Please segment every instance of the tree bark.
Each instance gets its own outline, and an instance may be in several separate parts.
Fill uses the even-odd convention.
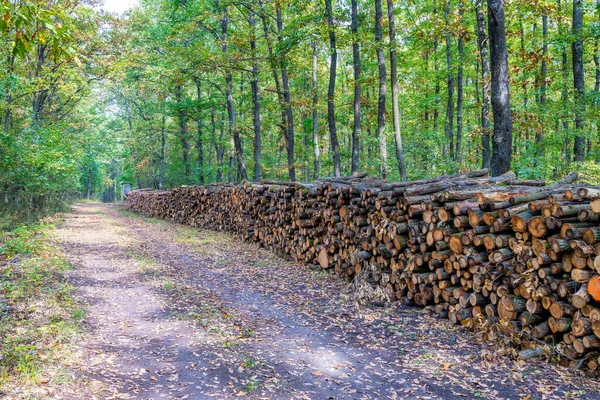
[[[378,109],[378,130],[380,161],[380,174],[383,180],[387,178],[387,144],[385,128],[386,96],[386,65],[383,51],[382,36],[382,30],[381,21],[383,17],[382,14],[382,4],[381,0],[375,0],[376,11],[375,16],[375,36],[377,51],[377,58],[379,74],[379,86]]]
[[[457,124],[456,139],[455,160],[459,166],[462,160],[461,156],[462,152],[462,142],[463,120],[463,82],[464,60],[464,38],[462,34],[460,34],[458,40],[458,60],[457,83]],[[459,11],[461,23],[463,22],[464,10],[464,4],[462,1],[461,3]]]
[[[188,135],[188,130],[187,123],[188,117],[187,112],[183,103],[183,88],[182,84],[177,84],[175,90],[175,94],[177,105],[177,111],[179,123],[179,134],[182,147],[184,168],[184,173],[186,178],[190,176],[191,172],[190,162],[189,158],[190,154],[190,145]]]
[[[482,168],[490,168],[490,79],[490,73],[487,30],[485,15],[483,11],[484,0],[478,0],[476,4],[476,11],[479,55],[481,64],[482,94],[481,122],[482,136]]]
[[[390,49],[390,71],[392,91],[393,122],[394,126],[396,149],[396,154],[400,178],[402,181],[406,181],[406,167],[404,157],[400,124],[399,95],[399,90],[397,80],[397,69],[396,44],[395,20],[393,0],[387,0],[389,25]]]
[[[248,180],[245,164],[243,158],[243,151],[239,129],[237,126],[235,105],[233,100],[232,89],[232,77],[231,70],[228,68],[225,73],[225,95],[227,104],[227,108],[229,120],[229,126],[230,134],[232,135],[234,151],[238,166],[238,171],[242,180]],[[215,4],[219,12],[222,13],[221,22],[221,47],[223,54],[227,54],[228,50],[228,31],[229,19],[230,19],[227,7],[221,8],[218,0],[215,0]]]
[[[281,129],[282,135],[287,143],[288,138],[287,127],[287,111],[280,80],[277,70],[279,62],[275,57],[273,50],[273,46],[267,20],[267,15],[264,9],[264,5],[262,0],[258,0],[259,7],[265,40],[267,47],[271,72],[275,83],[275,87],[279,104],[281,109]]]
[[[572,46],[572,57],[573,75],[575,94],[575,129],[574,154],[574,161],[583,162],[585,158],[585,139],[583,135],[585,106],[585,91],[584,74],[583,51],[582,24],[583,25],[583,0],[573,0],[573,13],[572,32],[574,39]]]
[[[87,190],[87,194],[86,198],[89,202],[91,196],[92,186],[92,175],[93,169],[90,167],[88,170],[88,175]]]
[[[341,176],[340,158],[339,151],[339,145],[337,135],[335,117],[335,86],[337,70],[337,54],[336,41],[333,17],[332,0],[325,0],[328,26],[329,31],[330,51],[331,49],[330,60],[330,71],[327,102],[328,114],[328,122],[331,146],[333,157],[334,176],[339,177]]]
[[[360,74],[361,70],[358,33],[358,21],[357,0],[351,0],[351,21],[353,60],[354,82],[354,116],[352,136],[352,152],[351,173],[354,174],[359,171],[359,139],[361,128],[362,109],[361,108],[361,89]]]
[[[439,44],[439,39],[436,33],[434,38],[433,47],[434,68],[435,90],[434,88],[435,98],[435,107],[433,117],[433,126],[435,137],[437,137],[438,130],[439,110],[439,95],[440,91],[439,74],[438,58],[437,56]],[[433,13],[437,18],[437,2],[434,0]]]
[[[289,79],[287,74],[286,61],[280,58],[281,75],[282,75],[283,92],[285,107],[286,123],[286,133],[288,171],[289,180],[293,182],[296,180],[295,172],[294,157],[295,132],[289,85]],[[276,2],[276,17],[278,36],[278,40],[281,44],[283,26],[280,2]]]
[[[164,176],[165,156],[166,132],[166,116],[164,111],[162,116],[161,131],[161,147],[159,159],[159,171],[158,188],[161,189],[163,188]]]
[[[252,61],[252,72],[251,89],[252,93],[253,115],[254,139],[254,180],[258,182],[262,179],[261,164],[261,132],[260,109],[261,109],[260,100],[259,84],[258,83],[259,75],[256,44],[256,23],[254,15],[251,11],[248,20],[250,26],[251,34],[250,44]]]
[[[312,66],[312,88],[313,92],[312,103],[312,132],[314,147],[314,179],[319,178],[320,172],[320,151],[318,129],[318,77],[317,73],[318,61],[318,49],[316,39],[312,44],[313,51]]]
[[[204,163],[203,140],[203,132],[200,111],[201,103],[201,89],[200,80],[195,78],[196,87],[197,91],[197,103],[198,103],[196,120],[197,126],[197,136],[196,143],[198,158],[198,177],[200,185],[205,183],[204,170]],[[159,186],[161,186],[160,178],[159,180]],[[164,146],[162,150],[164,153]],[[161,156],[164,157],[164,154]],[[164,130],[164,123],[163,128]]]
[[[490,44],[491,84],[491,100],[494,118],[493,145],[492,158],[490,163],[492,176],[498,176],[510,170],[512,155],[512,119],[511,115],[508,76],[508,60],[506,42],[504,11],[504,0],[487,0],[488,6],[488,32]]]
[[[223,123],[221,123],[219,132],[219,136],[217,136],[217,130],[215,120],[215,114],[214,109],[211,109],[211,124],[213,133],[215,149],[217,161],[216,182],[222,182],[223,176],[223,163],[224,151],[222,143],[223,133]]]
[[[449,22],[450,6],[450,1],[446,1],[445,10],[446,34],[445,33],[446,50],[447,72],[447,88],[448,94],[446,112],[445,131],[446,141],[444,145],[443,152],[444,158],[450,157],[450,159],[454,160],[454,134],[453,130],[454,126],[454,104],[453,100],[454,90],[454,77],[452,69],[452,53],[451,44],[452,46]]]
[[[569,72],[567,51],[564,46],[561,53],[561,68],[563,81],[561,86],[562,88],[561,95],[562,113],[561,111],[562,123],[562,127],[564,135],[564,149],[565,161],[568,165],[571,161],[571,153],[569,133],[569,118],[570,114],[569,112],[568,87],[567,85]],[[564,34],[563,26],[559,21],[559,33],[560,35]],[[558,11],[560,14],[561,5],[561,1],[558,0]]]
[[[546,81],[547,77],[547,65],[548,43],[547,39],[548,35],[548,16],[545,9],[542,18],[542,58],[540,72],[540,78],[541,82],[540,87],[540,104],[541,112],[545,112],[546,102],[546,97],[547,85]],[[541,128],[536,135],[536,162],[539,157],[543,156],[543,150],[541,147],[541,142],[543,138],[544,123]]]

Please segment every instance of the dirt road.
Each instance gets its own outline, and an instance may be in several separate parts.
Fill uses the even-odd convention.
[[[245,398],[266,399],[322,399],[479,398],[502,399],[600,398],[593,385],[558,367],[541,361],[522,363],[502,357],[487,362],[493,348],[478,343],[473,334],[430,316],[422,310],[398,306],[356,309],[347,284],[329,274],[284,261],[265,250],[226,235],[143,218],[111,205],[80,204],[68,215],[57,234],[73,267],[68,277],[87,310],[85,338],[78,345],[84,354],[83,361],[72,368],[77,377],[73,398],[166,399]]]

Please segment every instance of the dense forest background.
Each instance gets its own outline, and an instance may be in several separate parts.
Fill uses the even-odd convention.
[[[600,6],[598,1],[406,0],[141,0],[140,5],[121,16],[98,12],[95,0],[0,0],[0,203],[4,208],[36,210],[54,207],[75,198],[98,198],[109,201],[120,197],[121,183],[159,188],[216,182],[269,179],[306,181],[320,177],[364,171],[392,180],[411,179],[490,166],[494,170],[510,168],[522,178],[556,179],[571,169],[599,176],[600,144]],[[502,54],[497,52],[505,36],[510,107],[502,115],[491,105],[503,92],[496,82],[502,82]],[[500,121],[506,129],[501,137],[497,125]]]

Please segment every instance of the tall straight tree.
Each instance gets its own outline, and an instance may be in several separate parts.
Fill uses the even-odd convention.
[[[361,119],[362,115],[361,102],[361,88],[360,75],[361,69],[358,30],[358,11],[357,0],[351,0],[351,20],[352,42],[353,61],[354,83],[354,99],[353,103],[354,109],[354,115],[352,137],[352,155],[351,170],[352,174],[358,173],[359,167],[359,137],[361,129]]]
[[[406,180],[406,167],[404,157],[400,124],[399,95],[399,91],[397,77],[396,37],[394,8],[393,0],[387,0],[389,27],[390,49],[390,71],[392,90],[392,98],[393,118],[394,130],[395,134],[396,154],[399,172],[401,180]]]
[[[491,100],[494,119],[494,127],[492,141],[493,145],[491,163],[491,170],[492,176],[498,176],[510,170],[512,158],[512,118],[510,104],[508,73],[508,61],[505,26],[504,0],[487,0],[488,6],[488,33],[490,45],[491,89]]]
[[[447,0],[445,6],[445,17],[446,31],[445,35],[446,47],[447,75],[447,90],[448,94],[446,112],[445,131],[446,141],[444,145],[443,152],[444,157],[450,157],[450,159],[454,160],[454,101],[454,77],[452,63],[452,44],[449,18],[451,7],[450,0]]]
[[[582,36],[583,14],[583,0],[573,0],[573,8],[572,31],[574,39],[572,46],[572,58],[573,74],[575,94],[575,126],[574,157],[575,161],[583,162],[585,158],[585,139],[583,131],[584,124],[585,102],[584,62],[583,59],[583,40]]]
[[[460,31],[458,39],[458,54],[457,87],[457,124],[456,137],[455,160],[459,165],[462,161],[462,142],[463,120],[463,102],[464,96],[463,85],[464,63],[464,33]],[[463,22],[464,10],[464,4],[463,0],[460,0],[459,12],[461,24]]]
[[[380,156],[380,174],[383,179],[387,179],[387,144],[385,128],[386,98],[386,64],[383,50],[382,35],[382,28],[381,21],[383,17],[382,10],[382,0],[375,0],[375,37],[377,52],[377,59],[379,74],[378,118],[377,119],[378,132]]]
[[[335,87],[337,71],[337,55],[335,28],[333,17],[332,0],[325,0],[328,26],[329,30],[330,53],[330,71],[328,91],[327,101],[328,117],[328,122],[331,146],[333,157],[334,176],[338,177],[341,176],[340,158],[338,141],[336,128],[335,113]]]
[[[261,136],[261,125],[260,114],[261,110],[259,86],[259,74],[256,39],[256,21],[254,13],[251,9],[248,16],[248,21],[250,29],[250,44],[252,63],[251,84],[253,111],[254,143],[254,180],[258,182],[262,179],[261,162],[262,139]]]
[[[239,129],[237,125],[237,119],[235,105],[232,90],[232,76],[231,69],[227,68],[225,72],[225,95],[229,120],[229,127],[232,137],[234,157],[237,160],[239,176],[244,180],[248,179],[245,163],[243,157],[243,151]],[[221,14],[221,35],[220,39],[221,43],[221,50],[225,57],[228,53],[228,30],[230,19],[227,7],[222,7],[219,0],[214,0],[214,2],[217,12]]]
[[[481,119],[482,141],[482,168],[490,168],[490,161],[491,157],[490,148],[490,73],[487,31],[486,20],[483,8],[486,0],[477,0],[476,5],[477,33],[478,37],[477,41],[481,66],[482,96]]]
[[[287,57],[282,55],[279,62],[280,64],[283,88],[283,95],[285,104],[286,126],[286,132],[288,171],[289,180],[293,182],[296,180],[295,171],[295,131],[289,83],[289,79],[287,71]],[[276,18],[278,38],[278,42],[282,44],[283,38],[283,21],[280,1],[276,1]]]
[[[315,39],[312,43],[312,89],[313,93],[312,100],[312,133],[314,145],[314,177],[315,179],[319,178],[320,172],[320,153],[318,129],[318,69],[318,47]]]
[[[188,124],[187,126],[188,119],[187,110],[183,101],[183,85],[179,82],[175,87],[175,98],[177,105],[177,112],[179,123],[179,134],[183,152],[184,172],[186,178],[186,182],[191,173],[190,158],[190,144],[188,134]]]
[[[197,136],[196,143],[198,158],[198,179],[200,184],[205,184],[204,167],[204,160],[203,139],[203,135],[201,109],[201,99],[202,101],[201,92],[201,81],[198,77],[194,77],[195,82],[197,91],[197,98],[198,108],[196,117],[197,131]],[[164,147],[161,152],[161,158],[160,162],[162,166],[164,156]],[[164,130],[164,121],[161,128]],[[162,182],[160,182],[158,186],[162,186]],[[163,180],[161,178],[159,181]]]

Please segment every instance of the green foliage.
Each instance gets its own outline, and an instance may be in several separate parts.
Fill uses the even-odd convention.
[[[70,267],[57,245],[50,240],[54,221],[46,220],[32,225],[22,225],[0,234],[0,346],[0,385],[5,386],[16,380],[25,380],[36,383],[39,378],[38,374],[43,363],[54,362],[60,357],[64,358],[64,354],[69,342],[79,329],[80,322],[84,315],[80,307],[71,296],[72,288],[63,280],[61,273]]]

